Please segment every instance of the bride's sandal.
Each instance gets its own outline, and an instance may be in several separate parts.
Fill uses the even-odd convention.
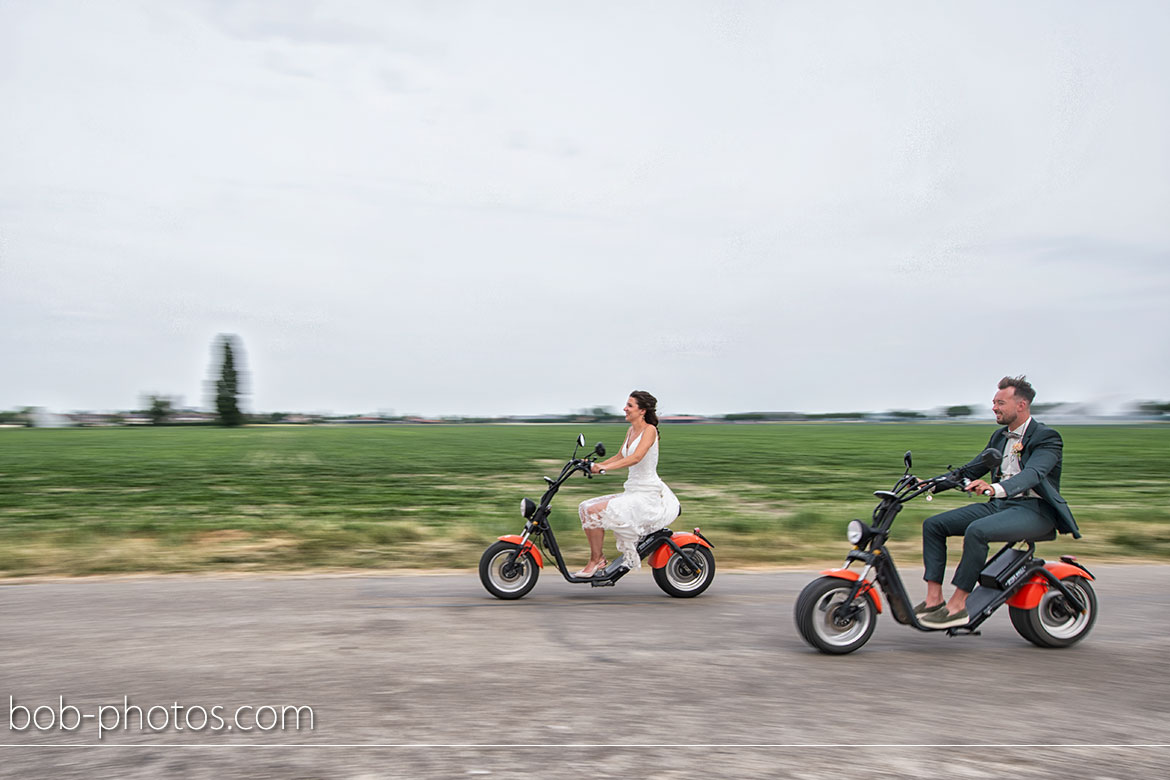
[[[590,564],[587,564],[584,568],[573,574],[574,577],[579,578],[590,578],[594,576],[602,569],[608,566],[608,560],[603,557],[600,563],[593,566],[592,570],[590,570]]]

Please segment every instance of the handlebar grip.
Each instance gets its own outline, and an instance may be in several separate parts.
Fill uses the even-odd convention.
[[[982,491],[982,495],[987,496],[992,496],[994,492],[990,489],[985,489]]]
[[[604,469],[599,469],[598,472],[599,475],[604,475],[606,472],[606,470]]]

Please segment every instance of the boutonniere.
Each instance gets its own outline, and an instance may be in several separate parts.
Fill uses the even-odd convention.
[[[1011,447],[1011,451],[1017,455],[1017,458],[1023,449],[1023,445],[1022,440],[1016,440]]]

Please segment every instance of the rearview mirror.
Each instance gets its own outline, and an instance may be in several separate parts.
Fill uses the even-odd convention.
[[[579,434],[577,438],[577,446],[581,447],[585,446],[585,438],[583,434]]]
[[[1003,453],[993,448],[986,448],[981,454],[978,460],[983,467],[989,470],[1002,461]]]
[[[912,464],[912,452],[908,450],[904,455],[904,462],[907,474],[911,468]]]
[[[603,443],[599,442],[595,444],[594,451],[596,455],[600,457],[604,457],[606,453],[606,450]]]

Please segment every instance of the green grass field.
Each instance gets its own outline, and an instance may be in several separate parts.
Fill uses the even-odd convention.
[[[316,568],[473,568],[485,546],[499,535],[520,531],[519,498],[540,496],[544,474],[555,476],[580,432],[616,451],[625,426],[450,426],[79,429],[0,429],[0,576],[69,575],[136,572],[283,571]],[[721,568],[840,561],[847,549],[842,532],[848,518],[870,516],[873,490],[888,488],[902,472],[901,453],[913,449],[916,475],[931,476],[969,459],[983,448],[994,426],[947,423],[793,424],[666,426],[659,472],[681,498],[685,513],[675,529],[699,525],[714,543]],[[1041,546],[1041,555],[1068,552],[1093,560],[1128,558],[1170,560],[1170,425],[1061,427],[1066,453],[1063,489],[1086,537],[1076,542],[1067,537]],[[559,540],[573,562],[584,563],[586,546],[576,518],[576,504],[588,496],[620,491],[625,472],[589,481],[578,477],[560,491],[553,514]],[[893,548],[909,566],[918,558],[921,521],[928,515],[974,500],[952,492],[907,506],[895,527]]]

